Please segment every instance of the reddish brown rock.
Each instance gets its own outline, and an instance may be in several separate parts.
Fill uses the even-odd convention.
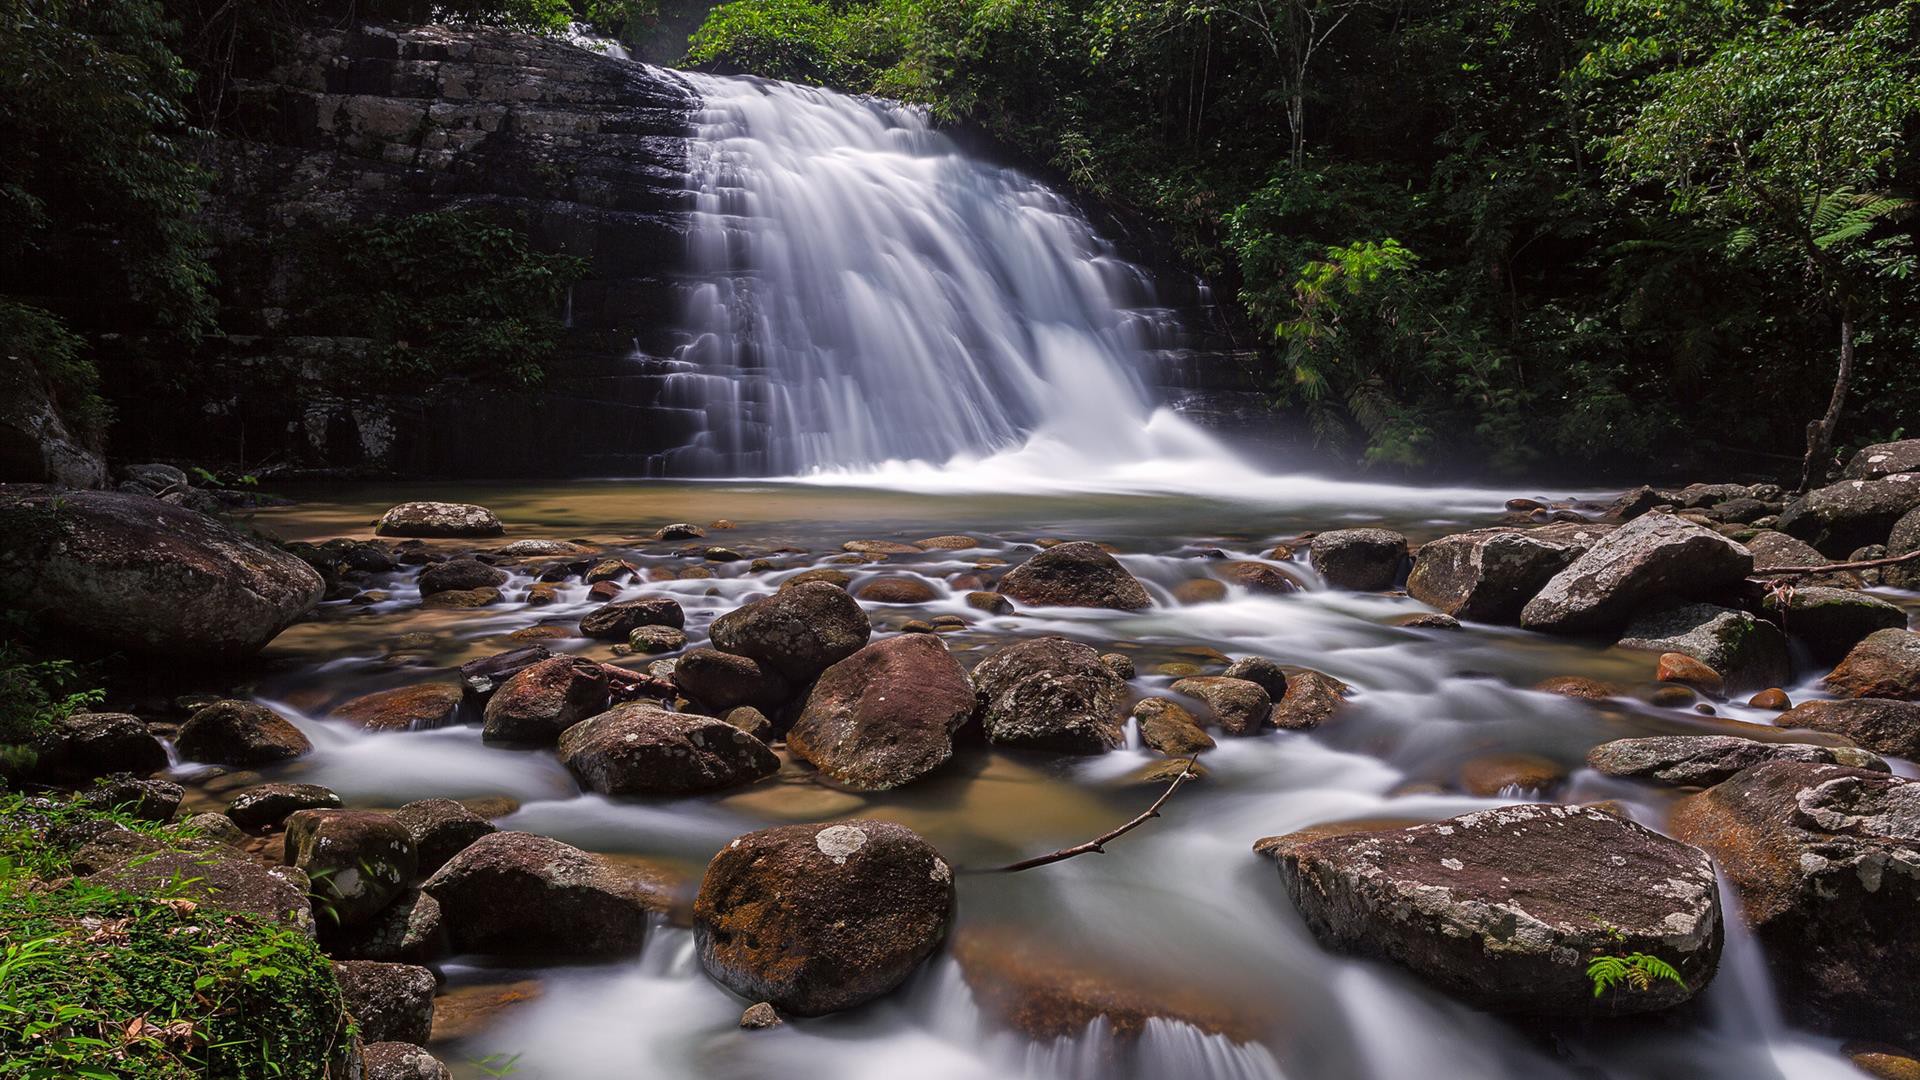
[[[786,735],[788,748],[840,786],[863,791],[886,790],[913,781],[943,764],[952,754],[952,737],[973,711],[976,699],[966,674],[939,639],[923,635],[904,635],[872,643],[826,670],[810,692],[801,715]]]
[[[558,754],[560,761],[587,789],[608,795],[687,794],[745,784],[779,771],[779,759],[757,739],[719,718],[670,712],[648,703],[623,704],[572,726],[559,737]]]
[[[940,591],[922,578],[907,576],[894,576],[873,579],[862,583],[854,590],[854,595],[866,602],[889,604],[923,604],[939,599]]]
[[[442,683],[427,683],[376,692],[354,698],[335,707],[329,714],[332,718],[348,722],[370,731],[430,730],[453,724],[464,695],[461,687]]]
[[[1274,706],[1266,690],[1257,683],[1248,680],[1218,676],[1181,678],[1170,687],[1174,693],[1198,699],[1206,703],[1220,729],[1230,735],[1250,735],[1262,733],[1270,723]]]
[[[1153,605],[1144,587],[1097,543],[1083,541],[1059,544],[1035,555],[1000,578],[999,591],[1017,602],[1032,606],[1079,607],[1139,610]]]
[[[1295,674],[1289,678],[1285,694],[1271,711],[1272,726],[1287,730],[1305,730],[1319,727],[1335,716],[1343,706],[1348,687],[1339,680],[1319,672],[1308,670]]]
[[[1825,688],[1838,696],[1854,698],[1878,698],[1920,702],[1920,633],[1902,629],[1885,629],[1870,634],[1851,650],[1841,662],[1824,680]]]
[[[579,657],[556,656],[536,662],[508,679],[488,701],[484,711],[483,736],[490,740],[534,744],[551,744],[571,725],[604,709],[609,699],[608,676],[599,663]]]

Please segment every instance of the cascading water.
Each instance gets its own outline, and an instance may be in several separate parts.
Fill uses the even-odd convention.
[[[1029,447],[1043,450],[1050,472],[1204,456],[1238,468],[1230,454],[1192,426],[1150,406],[1141,371],[1149,356],[1177,342],[1177,320],[1156,302],[1150,275],[1117,255],[1063,196],[1016,171],[970,158],[912,108],[788,84],[692,74],[685,76],[704,100],[691,150],[695,206],[691,261],[700,278],[688,317],[693,331],[672,404],[706,412],[707,432],[668,463],[671,474],[790,475],[883,467],[963,465]]]

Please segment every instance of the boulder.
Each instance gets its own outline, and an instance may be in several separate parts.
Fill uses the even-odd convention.
[[[741,706],[751,706],[765,710],[776,710],[794,695],[792,688],[778,671],[751,658],[707,648],[689,650],[675,662],[672,680],[691,699],[710,710],[723,713]]]
[[[534,644],[464,662],[459,667],[460,680],[466,699],[477,708],[482,707],[501,686],[515,675],[536,663],[557,655],[543,646]]]
[[[367,731],[431,730],[448,726],[455,722],[464,694],[461,687],[447,683],[424,683],[362,695],[334,707],[328,714],[331,718],[351,723]]]
[[[1908,439],[1899,441],[1869,445],[1856,452],[1846,465],[1841,476],[1846,480],[1869,480],[1883,478],[1894,474],[1920,472],[1920,439]]]
[[[1270,723],[1273,703],[1267,691],[1259,684],[1249,680],[1220,676],[1204,677],[1182,678],[1171,685],[1172,692],[1205,701],[1220,729],[1230,735],[1252,735],[1262,733]]]
[[[1903,610],[1890,602],[1859,590],[1816,586],[1769,593],[1763,600],[1763,608],[1793,637],[1803,642],[1816,660],[1829,664],[1838,662],[1857,644],[1880,629],[1906,629],[1907,617]]]
[[[82,434],[62,416],[51,386],[33,357],[28,355],[27,334],[11,338],[0,360],[0,480],[50,484],[57,488],[100,488],[106,485],[108,473],[96,433]]]
[[[909,576],[892,576],[872,579],[861,583],[852,594],[865,602],[886,604],[924,604],[939,599],[941,592],[923,578]]]
[[[749,603],[714,620],[708,632],[713,646],[721,651],[751,658],[776,670],[791,682],[805,684],[835,663],[855,653],[871,637],[871,624],[859,605],[845,590],[820,581],[786,587],[772,596]]]
[[[1635,617],[1618,643],[1623,648],[1681,654],[1694,658],[1715,672],[1729,692],[1759,689],[1787,682],[1791,671],[1786,639],[1777,627],[1746,612],[1703,603],[1695,603],[1645,611]]]
[[[246,537],[208,516],[139,495],[99,491],[61,493],[0,485],[0,598],[7,606],[35,613],[50,626],[127,651],[198,663],[228,662],[253,655],[319,601],[326,586],[321,576],[299,558]]]
[[[1408,547],[1406,538],[1399,533],[1377,528],[1336,530],[1320,533],[1311,542],[1309,553],[1314,567],[1332,587],[1359,591],[1381,591],[1393,588],[1407,559]]]
[[[774,735],[774,728],[770,719],[758,709],[751,706],[740,706],[726,711],[722,718],[729,724],[764,742],[771,743]]]
[[[498,831],[496,826],[479,814],[451,799],[435,798],[406,803],[393,813],[393,819],[406,829],[416,848],[419,874],[430,875],[457,854],[481,838]]]
[[[1776,723],[1781,728],[1801,728],[1842,736],[1861,747],[1910,759],[1920,759],[1920,702],[1869,698],[1858,698],[1836,701],[1807,701],[1781,714]],[[1837,764],[1860,766],[1859,762],[1836,760]]]
[[[390,1041],[366,1044],[361,1053],[364,1080],[452,1080],[452,1074],[446,1066],[422,1047],[409,1043]]]
[[[495,514],[484,507],[470,504],[422,501],[399,504],[392,507],[383,514],[375,526],[375,535],[386,536],[424,538],[480,538],[502,535],[504,528]]]
[[[1824,565],[1833,562],[1805,541],[1778,531],[1764,529],[1743,542],[1754,557],[1754,575],[1765,578],[1773,570]],[[1848,571],[1795,576],[1791,580],[1797,586],[1822,586],[1846,589],[1859,589],[1864,584],[1859,574]]]
[[[1717,671],[1703,662],[1685,653],[1675,652],[1661,653],[1658,661],[1655,677],[1657,681],[1676,684],[1690,688],[1706,696],[1718,698],[1725,695],[1725,678]]]
[[[954,905],[953,870],[932,846],[908,828],[887,822],[858,820],[832,824],[793,825],[757,831],[737,838],[715,856],[706,871],[693,909],[696,943],[703,966],[715,980],[750,1001],[766,1001],[782,1012],[811,1017],[846,1009],[887,993],[904,981],[944,938]]]
[[[557,958],[610,959],[639,952],[649,912],[659,904],[644,882],[593,855],[553,839],[524,832],[501,832],[486,836],[467,847],[427,879],[421,890],[438,901],[452,947],[457,951],[530,958],[544,964]]]
[[[1192,714],[1177,703],[1165,698],[1146,698],[1135,704],[1133,714],[1137,723],[1143,745],[1171,757],[1186,757],[1214,747],[1216,742],[1205,732]]]
[[[1744,548],[1718,533],[1667,514],[1653,513],[1641,516],[1607,535],[1555,576],[1522,608],[1521,623],[1530,629],[1569,634],[1611,630],[1622,626],[1648,602],[1708,596],[1738,586],[1752,569],[1752,557]]]
[[[1710,851],[1740,898],[1740,911],[1764,950],[1784,1010],[1792,1021],[1846,1035],[1886,1039],[1910,1045],[1920,1038],[1920,988],[1905,966],[1920,947],[1920,785],[1884,773],[1820,764],[1773,762],[1756,766],[1675,805],[1668,825],[1675,836]]]
[[[503,602],[504,596],[498,588],[486,586],[469,589],[448,589],[422,597],[422,607],[438,609],[472,609]]]
[[[998,591],[1013,600],[1031,606],[1103,608],[1121,610],[1140,610],[1153,606],[1144,586],[1097,543],[1081,541],[1056,545],[1035,555],[1000,578]]]
[[[99,869],[83,878],[87,884],[143,895],[161,895],[193,901],[285,924],[310,936],[315,932],[315,919],[308,897],[309,881],[299,871],[285,867],[268,868],[248,855],[220,846],[203,850],[149,852]]]
[[[345,927],[329,922],[321,925],[320,932],[326,952],[335,959],[422,963],[432,962],[445,954],[449,948],[438,901],[417,889],[406,889],[370,920],[357,926]]]
[[[684,628],[684,613],[679,603],[668,597],[650,596],[605,604],[582,619],[579,626],[581,636],[607,641],[625,642],[635,629],[644,626],[663,626],[679,629]]]
[[[1051,636],[1026,640],[996,651],[974,668],[972,678],[987,739],[998,744],[1071,753],[1098,753],[1119,747],[1124,741],[1123,709],[1128,696],[1126,683],[1101,663],[1094,648]]]
[[[991,614],[998,615],[1012,614],[1015,610],[1011,602],[1003,595],[997,592],[976,590],[967,592],[964,599],[969,607]]]
[[[1920,701],[1920,634],[1906,629],[1883,629],[1868,635],[1850,650],[1841,662],[1824,680],[1824,686],[1837,696],[1853,698],[1886,698],[1907,701]]]
[[[1806,541],[1830,556],[1841,557],[1864,545],[1885,543],[1896,521],[1920,506],[1920,472],[1900,472],[1873,479],[1849,479],[1814,490],[1790,503],[1780,516],[1778,529]]]
[[[166,768],[169,763],[165,747],[138,717],[125,713],[77,712],[55,720],[34,742],[34,771],[41,776],[69,781],[85,780],[117,773],[145,776]]]
[[[425,967],[404,963],[348,960],[334,962],[334,973],[340,987],[342,1003],[358,1023],[362,1040],[374,1043],[390,1042],[425,1043],[431,1035],[436,980],[432,971]]]
[[[238,848],[246,846],[249,836],[223,814],[206,812],[190,815],[180,822],[188,833],[218,843]]]
[[[779,759],[761,741],[718,718],[671,712],[652,704],[635,702],[619,706],[569,727],[559,739],[558,758],[585,788],[605,795],[688,794],[749,783],[779,771]]]
[[[1840,765],[1886,771],[1886,763],[1871,753],[1851,747],[1770,742],[1725,735],[1681,735],[1620,739],[1598,745],[1588,752],[1586,760],[1593,769],[1606,775],[1649,780],[1669,785],[1703,787],[1717,784],[1752,766],[1775,760]]]
[[[81,801],[94,808],[114,811],[143,821],[168,822],[174,818],[185,795],[185,789],[180,785],[163,779],[138,777],[126,772],[96,779],[93,785],[80,794]]]
[[[487,740],[534,744],[551,744],[570,726],[605,709],[609,700],[608,675],[599,663],[581,657],[557,656],[534,663],[509,679],[485,704],[483,735]]]
[[[800,572],[784,580],[779,587],[784,589],[812,582],[821,582],[844,589],[850,585],[852,579],[850,573],[829,567],[819,567]]]
[[[1705,853],[1598,809],[1550,804],[1520,804],[1398,830],[1263,841],[1264,850],[1277,860],[1285,887],[1314,935],[1331,947],[1394,960],[1463,1001],[1492,1011],[1588,1017],[1646,1012],[1682,1004],[1704,987],[1716,971],[1723,932],[1713,864]],[[1678,970],[1681,982],[1653,978],[1643,987],[1624,983],[1597,995],[1586,971],[1590,959],[1637,954],[1653,955]]]
[[[1612,526],[1563,523],[1528,529],[1497,528],[1450,535],[1422,545],[1407,578],[1407,592],[1416,599],[1460,619],[1501,624],[1517,624],[1523,607],[1548,581],[1594,545]]]
[[[287,818],[284,862],[304,872],[312,883],[313,894],[325,917],[342,926],[364,925],[386,907],[417,874],[417,854],[408,831],[388,813],[360,810],[311,809],[296,811]]]
[[[1228,590],[1225,582],[1210,577],[1189,579],[1180,582],[1171,589],[1172,595],[1176,602],[1186,606],[1224,601],[1228,595]]]
[[[311,742],[289,721],[257,703],[234,700],[220,700],[196,710],[175,737],[175,749],[187,760],[246,767],[279,763],[305,755],[312,750]]]
[[[1335,716],[1342,707],[1349,688],[1340,680],[1320,672],[1308,670],[1296,673],[1289,679],[1285,693],[1271,711],[1271,723],[1275,727],[1286,730],[1309,730],[1319,727]]]
[[[477,559],[471,558],[458,558],[427,566],[420,574],[417,583],[422,598],[439,593],[457,590],[472,590],[503,585],[510,579],[507,573]]]
[[[571,541],[552,539],[529,538],[513,542],[494,549],[493,554],[514,559],[537,558],[574,558],[592,556],[596,551],[594,547]]]
[[[1116,676],[1124,681],[1134,679],[1137,674],[1136,665],[1130,656],[1120,653],[1105,653],[1098,657],[1100,663]]]
[[[1287,689],[1288,679],[1284,668],[1274,660],[1259,656],[1249,656],[1233,662],[1223,671],[1223,677],[1250,681],[1262,687],[1273,701],[1277,701],[1283,697]]]
[[[1243,560],[1226,563],[1220,567],[1221,572],[1232,582],[1257,595],[1281,595],[1297,591],[1302,587],[1294,572],[1269,563]]]
[[[259,830],[278,826],[296,811],[316,809],[338,809],[343,805],[340,795],[322,785],[299,783],[267,783],[244,788],[232,796],[225,811],[226,817],[243,830]]]
[[[838,786],[860,791],[888,790],[915,780],[944,764],[952,754],[954,735],[975,710],[974,691],[966,673],[937,637],[912,633],[874,642],[825,670],[808,695],[803,711],[785,737],[790,752],[813,765]]]
[[[636,652],[651,655],[680,650],[687,645],[688,639],[684,631],[671,627],[654,625],[635,628],[628,636],[627,645]]]
[[[1895,557],[1912,554],[1920,550],[1920,508],[1902,516],[1895,524],[1887,540],[1885,557]],[[1880,583],[1884,586],[1920,592],[1920,559],[1912,559],[1906,562],[1886,566],[1879,569]]]

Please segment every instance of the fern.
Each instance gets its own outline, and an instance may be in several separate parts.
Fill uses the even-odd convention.
[[[1685,980],[1673,966],[1657,957],[1640,953],[1634,953],[1624,956],[1598,956],[1589,962],[1587,972],[1596,998],[1623,984],[1637,991],[1649,991],[1656,981],[1670,981],[1684,988]]]
[[[1805,207],[1815,246],[1824,251],[1864,237],[1880,222],[1913,206],[1909,200],[1882,195],[1859,193],[1849,187],[1842,187],[1832,192],[1808,196]]]

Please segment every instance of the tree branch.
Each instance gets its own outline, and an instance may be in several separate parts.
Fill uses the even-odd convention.
[[[1104,853],[1104,845],[1142,825],[1149,820],[1158,817],[1160,809],[1183,783],[1195,777],[1197,753],[1188,758],[1181,773],[1174,778],[1168,787],[1145,812],[1116,828],[1080,844],[1002,866],[970,871],[980,873],[1011,873],[1059,862],[1085,853]]]
[[[1920,559],[1920,549],[1900,555],[1877,559],[1809,566],[1768,568],[1764,571],[1765,576],[1784,575],[1799,575],[1876,568],[1903,563]],[[1763,579],[1762,575],[1756,574],[1755,579]]]

